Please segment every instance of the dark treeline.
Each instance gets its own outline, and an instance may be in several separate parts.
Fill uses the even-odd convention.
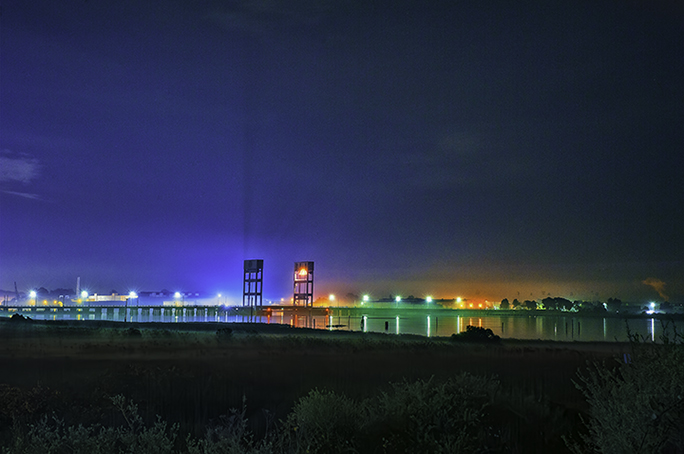
[[[659,312],[674,313],[683,312],[684,308],[683,304],[675,304],[668,302],[648,304],[629,302],[624,302],[617,298],[608,298],[607,302],[578,300],[572,301],[562,297],[546,297],[540,301],[532,300],[523,300],[522,302],[515,298],[511,303],[506,297],[500,302],[500,309],[505,310],[515,309],[530,310],[544,310],[573,312],[596,313],[606,312],[617,313],[635,314],[651,310],[656,310]]]

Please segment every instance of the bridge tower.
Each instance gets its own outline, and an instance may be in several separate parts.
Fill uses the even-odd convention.
[[[244,260],[243,302],[242,303],[243,306],[258,307],[262,307],[263,275],[263,259],[252,259],[250,260]]]
[[[308,261],[306,262],[295,262],[294,267],[294,284],[293,305],[298,306],[301,302],[304,306],[313,307],[314,274],[314,261]]]

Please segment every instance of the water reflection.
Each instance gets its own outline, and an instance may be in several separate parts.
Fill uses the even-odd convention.
[[[333,330],[354,330],[394,334],[416,334],[430,337],[439,336],[447,337],[454,333],[464,332],[468,324],[489,329],[503,338],[534,339],[566,341],[627,341],[627,323],[632,332],[654,341],[663,334],[663,326],[655,319],[631,319],[626,323],[624,319],[608,317],[579,317],[575,315],[509,315],[463,316],[457,312],[444,311],[437,314],[418,311],[392,312],[372,311],[362,315],[358,312],[338,310],[333,313],[318,315],[279,310],[262,315],[237,315],[228,309],[218,311],[213,308],[133,308],[58,308],[27,308],[18,310],[33,319],[56,320],[97,320],[178,323],[182,322],[271,323],[286,324],[291,326]],[[678,329],[683,329],[684,322],[676,323]],[[0,312],[2,316],[12,315],[5,312]]]

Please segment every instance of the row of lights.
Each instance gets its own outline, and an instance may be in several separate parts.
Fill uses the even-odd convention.
[[[128,299],[133,299],[138,298],[137,292],[131,291],[128,295]],[[88,299],[89,293],[85,290],[83,290],[80,295],[81,299]],[[29,292],[30,299],[35,299],[37,296],[37,292],[33,290]],[[174,299],[180,299],[185,296],[179,292],[174,292]],[[369,295],[365,294],[362,298],[362,304],[369,301],[370,299]],[[426,303],[431,303],[434,299],[430,296],[426,297]],[[330,293],[329,297],[329,301],[335,301],[335,295]],[[396,295],[395,300],[397,302],[401,302],[401,297]],[[217,297],[221,299],[222,294],[218,292]],[[461,302],[461,297],[457,298],[457,302]]]
[[[362,304],[369,301],[369,295],[363,295],[362,300]],[[433,302],[433,298],[431,296],[427,296],[426,298],[426,302],[428,303],[432,303]],[[401,302],[402,298],[400,296],[396,296],[395,298],[395,302]],[[335,295],[330,295],[333,296]]]
[[[29,297],[34,300],[37,296],[37,293],[34,289],[29,292]],[[132,291],[128,294],[129,299],[133,299],[138,298],[138,296],[136,292]],[[80,294],[81,299],[85,299],[88,298],[89,294],[88,292],[84,290]],[[176,294],[180,295],[178,292]]]

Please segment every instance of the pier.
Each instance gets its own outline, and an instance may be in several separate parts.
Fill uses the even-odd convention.
[[[0,316],[10,317],[16,313],[33,319],[50,320],[60,320],[64,319],[79,320],[95,320],[132,321],[151,320],[157,318],[176,317],[191,318],[197,321],[202,321],[203,317],[206,321],[215,321],[226,315],[236,315],[235,309],[231,307],[219,306],[140,306],[122,305],[104,305],[90,306],[80,305],[58,306],[54,305],[44,306],[0,306]]]

